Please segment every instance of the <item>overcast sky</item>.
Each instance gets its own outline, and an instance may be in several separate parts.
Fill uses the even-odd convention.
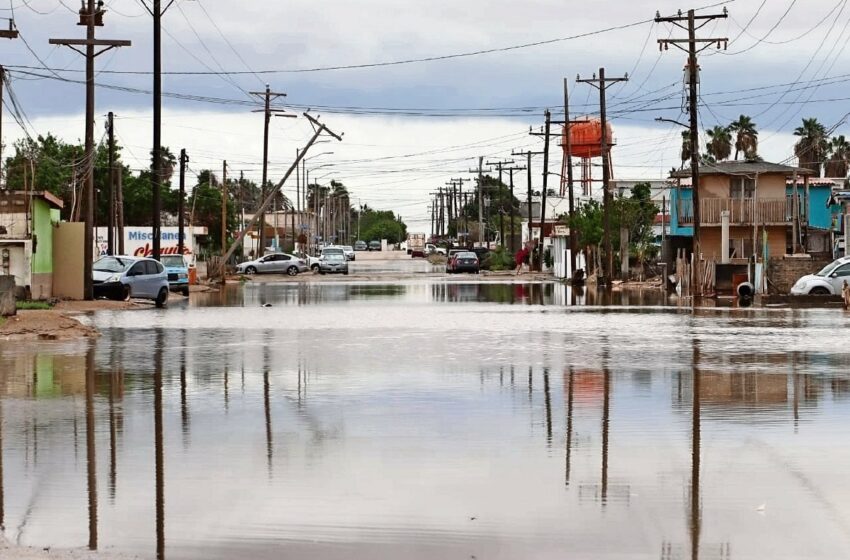
[[[679,163],[679,126],[654,122],[658,116],[682,120],[682,70],[686,55],[673,48],[660,54],[656,39],[687,36],[683,30],[651,21],[658,9],[664,15],[715,3],[708,0],[687,5],[664,0],[648,3],[629,0],[492,2],[444,0],[269,1],[177,0],[163,18],[163,64],[165,72],[202,72],[194,75],[168,74],[163,77],[163,91],[214,99],[218,102],[164,98],[163,143],[176,152],[186,147],[193,171],[219,169],[226,158],[231,172],[259,179],[262,154],[262,116],[252,113],[251,92],[270,86],[289,95],[280,105],[313,108],[334,131],[346,133],[343,142],[318,145],[311,154],[334,152],[311,160],[312,176],[342,180],[360,202],[401,213],[413,229],[427,230],[429,194],[453,177],[468,176],[479,155],[494,159],[510,157],[512,149],[542,148],[542,140],[528,135],[529,126],[540,127],[545,107],[563,111],[563,77],[569,78],[573,116],[598,112],[598,93],[588,85],[575,83],[576,74],[587,77],[604,65],[609,76],[631,75],[629,83],[610,86],[609,107],[618,144],[612,152],[617,178],[660,178]],[[803,117],[817,117],[830,129],[849,111],[845,83],[850,80],[850,0],[734,0],[698,13],[716,13],[727,7],[730,18],[705,25],[699,36],[730,38],[728,52],[701,55],[702,126],[725,124],[742,113],[752,116],[761,130],[761,154],[769,161],[782,161],[792,155],[793,131]],[[49,46],[48,38],[82,38],[74,0],[0,0],[0,17],[14,17],[22,39],[3,42],[3,57],[32,135],[51,132],[71,142],[84,136],[84,85],[58,79],[82,80],[83,57],[66,48]],[[140,89],[142,93],[97,88],[98,138],[108,110],[114,111],[125,162],[136,169],[146,166],[151,145],[152,21],[140,0],[111,0],[99,38],[132,40],[134,46],[106,53],[97,59],[98,83]],[[306,119],[275,119],[272,124],[270,178],[277,181],[311,131]],[[396,65],[340,69],[325,68],[435,57],[544,42],[539,45],[468,56]],[[24,134],[6,111],[3,140],[9,144]],[[552,170],[560,171],[559,147],[552,145]],[[541,158],[536,158],[534,184],[541,182]]]

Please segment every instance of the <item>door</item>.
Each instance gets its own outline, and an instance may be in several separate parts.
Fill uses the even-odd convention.
[[[145,272],[145,262],[136,262],[126,274],[126,281],[131,289],[131,295],[134,297],[147,297],[144,284]]]
[[[164,268],[162,264],[155,261],[145,261],[146,274],[145,276],[146,292],[153,298],[157,297],[162,286],[162,273],[164,272]]]
[[[258,272],[265,273],[270,272],[273,264],[274,255],[269,255],[260,259],[257,264],[257,268]]]
[[[846,280],[850,284],[850,262],[839,267],[830,275],[829,280],[833,288],[833,293],[838,295],[842,293],[843,285]]]
[[[283,254],[274,255],[274,260],[272,264],[273,270],[276,273],[281,273],[285,272],[288,267],[290,263],[291,257],[287,255]]]

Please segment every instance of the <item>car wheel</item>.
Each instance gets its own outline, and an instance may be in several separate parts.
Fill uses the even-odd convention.
[[[257,271],[256,267],[252,266],[250,266],[246,268],[245,272],[249,275],[253,275],[257,273]]]
[[[126,302],[129,302],[131,298],[132,293],[131,291],[131,287],[128,285],[123,285],[122,290],[122,295],[121,299]]]
[[[816,295],[820,296],[827,295],[831,295],[830,291],[827,288],[823,287],[816,287],[812,289],[811,289],[809,293],[811,295]]]
[[[183,288],[181,292],[184,297],[189,297],[190,293],[190,290],[188,286]]]
[[[298,270],[297,267],[293,266],[290,266],[287,270],[287,274],[290,276],[295,276],[298,274]]]
[[[169,292],[167,288],[162,288],[159,293],[155,301],[156,308],[166,308],[168,300]]]
[[[314,264],[316,265],[312,265],[311,270],[314,272],[319,272],[320,270],[320,268],[318,264]]]

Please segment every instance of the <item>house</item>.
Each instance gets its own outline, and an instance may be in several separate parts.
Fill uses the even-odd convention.
[[[54,225],[60,221],[60,212],[63,206],[62,200],[48,192],[32,191],[15,191],[1,190],[0,195],[0,275],[10,275],[15,277],[16,285],[22,288],[26,296],[38,299],[47,299],[53,297],[53,274],[54,270],[53,247]]]
[[[702,255],[707,260],[721,261],[724,249],[732,259],[746,259],[754,255],[780,256],[791,253],[795,231],[808,227],[810,201],[804,198],[809,188],[809,177],[813,174],[811,170],[767,162],[727,161],[711,164],[705,164],[700,167],[699,197],[700,201],[700,234]],[[694,216],[692,187],[689,183],[690,168],[673,172],[671,177],[682,182],[671,190],[671,212],[670,235],[674,237],[693,237]],[[788,193],[787,183],[795,178],[804,180],[802,192],[798,192],[798,212],[794,211],[794,195]],[[722,216],[729,213],[729,246],[722,248]],[[764,239],[768,242],[764,252]]]
[[[802,204],[806,209],[808,218],[807,222],[801,230],[798,245],[803,245],[808,253],[830,257],[832,256],[835,234],[842,232],[842,208],[834,193],[843,183],[843,179],[817,178],[811,178],[808,182],[808,189],[806,189],[805,180],[797,178],[797,192],[802,200]],[[794,192],[793,178],[786,185],[786,196],[793,196]]]

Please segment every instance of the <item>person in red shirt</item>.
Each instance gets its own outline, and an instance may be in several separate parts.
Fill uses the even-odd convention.
[[[515,260],[516,266],[515,271],[515,275],[521,275],[522,271],[525,260],[529,253],[528,248],[524,246],[515,256]]]

